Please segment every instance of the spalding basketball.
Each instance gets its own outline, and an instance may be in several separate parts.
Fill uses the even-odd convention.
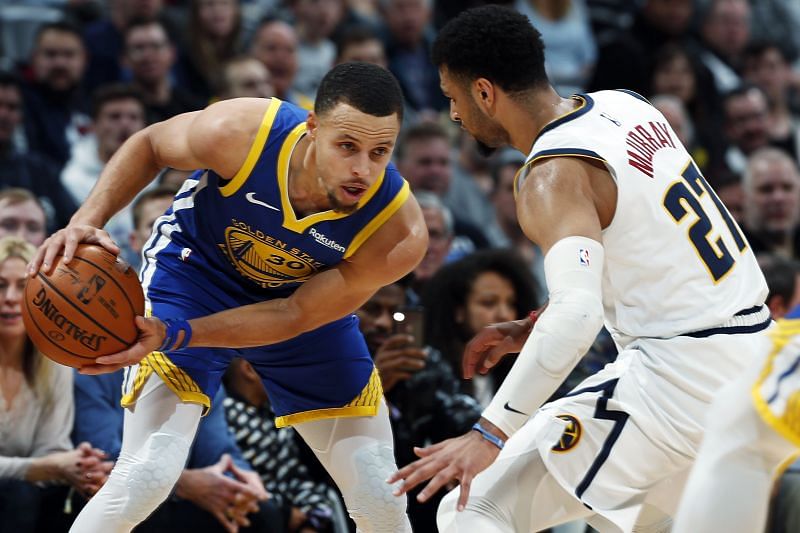
[[[138,336],[134,316],[144,314],[144,295],[136,274],[131,267],[100,246],[80,244],[68,266],[62,263],[63,256],[58,257],[55,265],[49,273],[39,272],[27,280],[23,301],[23,320],[28,334],[39,351],[58,363],[78,368],[86,364],[92,364],[95,358],[119,352],[133,344]]]

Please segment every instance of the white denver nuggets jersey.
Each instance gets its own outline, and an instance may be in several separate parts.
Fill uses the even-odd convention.
[[[578,156],[603,162],[617,183],[618,195],[614,220],[602,233],[605,256],[603,291],[606,326],[621,346],[627,345],[625,337],[649,337],[664,338],[724,326],[747,324],[746,316],[763,303],[767,293],[766,282],[741,231],[701,174],[663,115],[640,96],[632,92],[612,90],[573,96],[582,103],[579,108],[547,125],[534,142],[528,163],[548,157]]]

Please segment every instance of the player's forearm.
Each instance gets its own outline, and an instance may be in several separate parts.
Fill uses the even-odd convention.
[[[145,129],[131,136],[107,163],[101,175],[89,196],[72,218],[71,223],[88,224],[97,227],[103,227],[110,218],[133,200],[136,195],[154,178],[160,167],[156,162],[156,158],[148,134],[149,129]]]
[[[191,347],[214,347],[243,348],[261,346],[287,340],[311,329],[307,316],[293,307],[287,299],[276,299],[231,309],[189,321],[192,331]]]

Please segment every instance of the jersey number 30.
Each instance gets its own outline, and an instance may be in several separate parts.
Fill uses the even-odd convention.
[[[676,223],[680,223],[691,210],[698,219],[689,227],[688,236],[709,273],[715,282],[719,281],[733,268],[735,260],[720,236],[713,240],[710,234],[714,230],[712,222],[699,200],[707,193],[712,199],[740,252],[746,248],[747,244],[740,230],[725,207],[708,184],[693,162],[691,160],[682,174],[682,180],[674,182],[665,193],[663,204]]]

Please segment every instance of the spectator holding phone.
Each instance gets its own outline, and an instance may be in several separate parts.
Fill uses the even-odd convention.
[[[424,320],[419,308],[405,308],[405,287],[399,282],[381,288],[356,313],[369,350],[380,373],[390,413],[397,463],[401,467],[416,459],[412,448],[468,431],[480,415],[480,407],[470,396],[459,393],[459,380],[437,350],[424,346],[421,328]],[[408,514],[414,531],[436,531],[435,514],[441,494],[422,505],[416,501],[414,492],[409,499]]]

